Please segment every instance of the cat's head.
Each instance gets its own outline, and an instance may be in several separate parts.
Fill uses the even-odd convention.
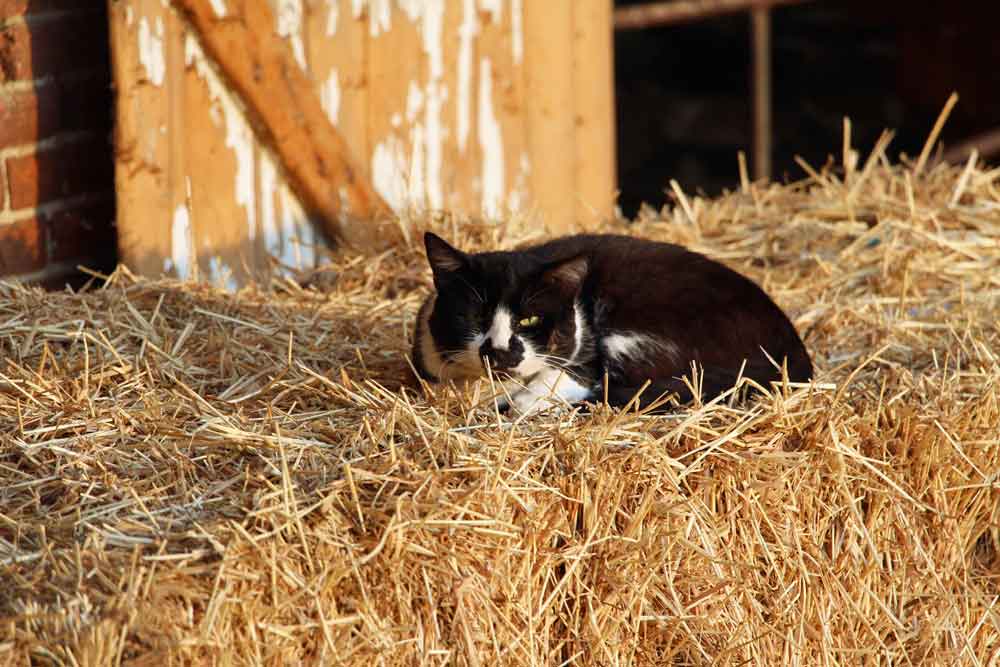
[[[576,358],[582,348],[585,329],[583,314],[577,299],[589,266],[585,255],[553,263],[544,263],[527,252],[464,253],[429,231],[423,238],[437,293],[427,322],[440,362],[435,374],[441,379],[483,374],[487,362],[492,369],[522,378],[530,377],[546,367],[565,367]]]

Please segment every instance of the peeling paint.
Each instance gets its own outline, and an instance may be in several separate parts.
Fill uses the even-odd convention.
[[[339,19],[339,0],[327,0],[328,10],[326,29],[326,36],[331,37],[335,36],[337,32]]]
[[[443,152],[445,129],[441,121],[442,111],[446,97],[444,89],[439,83],[432,82],[428,85],[427,102],[425,108],[426,151],[426,172],[427,196],[429,207],[433,210],[440,210],[444,207],[442,182]]]
[[[399,7],[404,11],[411,22],[415,22],[422,16],[422,11],[428,3],[427,0],[396,0]]]
[[[151,29],[148,19],[144,17],[140,18],[138,33],[139,59],[145,70],[147,79],[156,86],[160,86],[164,83],[166,69],[163,44],[164,28],[162,17],[158,15],[155,20],[155,30]]]
[[[391,0],[367,0],[369,16],[370,33],[372,37],[377,37],[382,33],[387,33],[391,28],[392,6]]]
[[[312,228],[299,202],[287,184],[283,183],[278,190],[281,213],[282,252],[278,257],[283,264],[300,269],[315,265],[314,254]]]
[[[492,23],[496,24],[500,22],[502,18],[502,14],[503,0],[479,0],[479,6],[482,11],[490,13]]]
[[[513,60],[516,65],[520,65],[523,60],[524,49],[523,32],[523,9],[522,0],[511,0],[511,40]]]
[[[485,216],[492,218],[501,217],[504,189],[504,149],[500,127],[493,109],[492,90],[492,66],[489,58],[483,58],[480,63],[479,84],[478,135],[482,154],[481,161],[482,210]]]
[[[194,259],[193,236],[189,211],[186,205],[179,205],[175,210],[173,218],[171,242],[171,263],[176,272],[177,277],[184,280],[190,277],[192,263]]]
[[[373,185],[377,192],[394,211],[400,211],[404,209],[406,204],[406,175],[404,147],[401,140],[394,136],[390,136],[375,146],[371,162]]]
[[[527,152],[522,152],[520,157],[519,168],[515,182],[508,195],[508,199],[507,204],[509,213],[514,214],[522,212],[527,202],[527,195],[529,188],[529,181],[531,170],[530,159]]]
[[[410,142],[411,154],[408,184],[408,205],[415,212],[421,212],[426,208],[425,201],[426,194],[425,177],[425,132],[422,125],[416,124],[410,131]]]
[[[476,10],[475,0],[463,0],[463,19],[459,29],[458,80],[458,94],[456,106],[456,123],[459,152],[464,152],[467,144],[470,125],[473,44],[479,29]]]
[[[277,190],[277,182],[278,178],[276,165],[272,156],[265,151],[261,156],[259,169],[260,189],[260,214],[263,244],[265,251],[269,254],[277,256],[280,250],[281,238],[276,221],[275,197]]]
[[[277,31],[280,36],[289,40],[296,60],[302,69],[307,69],[304,43],[302,35],[303,15],[302,0],[277,0]]]
[[[406,121],[411,124],[416,120],[422,109],[424,104],[424,94],[420,87],[416,81],[410,81],[408,89],[406,105]]]
[[[336,126],[339,119],[339,112],[341,101],[341,92],[339,82],[339,76],[337,68],[332,68],[326,80],[321,87],[320,93],[322,105],[331,123]]]
[[[261,203],[260,214],[264,248],[267,253],[277,259],[282,265],[292,268],[301,268],[314,264],[315,253],[313,247],[316,242],[312,224],[308,219],[297,198],[286,183],[279,176],[276,158],[269,152],[262,152],[260,159],[260,185]]]
[[[233,95],[226,87],[208,63],[196,39],[189,33],[185,38],[185,59],[188,66],[194,66],[199,76],[205,81],[213,104],[209,111],[212,118],[217,124],[221,122],[226,132],[226,145],[233,150],[236,164],[235,185],[236,201],[245,208],[248,234],[252,240],[256,234],[256,214],[254,181],[255,163],[255,145],[253,132]]]
[[[429,65],[429,73],[425,96],[424,120],[426,155],[425,169],[426,194],[429,207],[433,210],[441,210],[444,205],[441,178],[445,129],[441,120],[442,112],[447,96],[447,89],[442,83],[444,75],[443,34],[445,0],[423,0],[424,10],[422,28],[423,45]]]
[[[226,16],[227,12],[227,8],[224,0],[209,0],[212,8],[218,18]]]

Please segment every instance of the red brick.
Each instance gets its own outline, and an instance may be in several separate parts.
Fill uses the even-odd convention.
[[[117,253],[117,242],[114,224],[114,207],[111,201],[65,211],[54,214],[47,219],[48,237],[48,244],[51,262],[76,260],[93,268],[108,268],[114,264]]]
[[[111,145],[105,136],[99,135],[86,141],[76,142],[22,157],[7,158],[7,172],[11,201],[11,208],[15,210],[31,207],[47,202],[88,193],[109,192],[114,188]]]
[[[37,271],[43,268],[47,262],[45,229],[43,223],[36,218],[32,218],[18,222],[0,225],[0,275],[11,275],[27,273]]]
[[[32,143],[61,132],[87,130],[108,131],[110,127],[112,102],[106,76],[101,76],[70,82],[52,82],[32,90],[10,91],[0,91],[0,148]]]
[[[110,49],[107,37],[106,16],[100,12],[92,12],[36,23],[18,23],[10,25],[0,30],[0,82],[35,79],[50,75],[99,69],[110,70]]]

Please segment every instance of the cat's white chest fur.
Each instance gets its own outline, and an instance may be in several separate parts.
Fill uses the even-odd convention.
[[[579,382],[562,369],[546,367],[511,394],[511,407],[518,415],[531,415],[555,407],[566,407],[592,397],[592,389]]]

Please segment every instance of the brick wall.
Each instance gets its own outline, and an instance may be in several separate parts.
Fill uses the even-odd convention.
[[[111,143],[112,104],[106,2],[94,0],[0,0],[0,276],[17,276],[30,280],[58,282],[73,274],[78,264],[105,270],[115,262],[113,161]]]

